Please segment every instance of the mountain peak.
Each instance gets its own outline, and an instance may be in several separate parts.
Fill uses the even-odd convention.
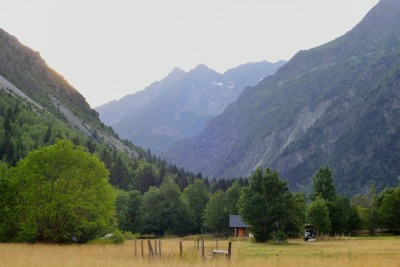
[[[192,76],[194,75],[197,76],[199,75],[202,76],[205,74],[214,75],[222,75],[220,74],[214,70],[209,68],[209,67],[204,64],[199,64],[193,69],[188,72],[189,75]]]
[[[163,80],[164,82],[169,81],[174,82],[181,79],[186,73],[185,71],[177,67],[175,67]]]
[[[203,64],[201,64],[197,65],[194,69],[193,68],[190,72],[202,73],[209,72],[216,74],[220,74],[219,75],[221,74],[219,73],[213,69],[209,68],[207,65]]]
[[[196,66],[194,70],[210,70],[210,68],[204,64],[200,64]]]
[[[396,32],[400,24],[400,20],[398,19],[400,16],[400,1],[396,0],[380,0],[378,4],[373,7],[367,14],[364,18],[353,30],[353,34],[363,34],[368,33],[372,36],[379,37],[388,37],[391,35],[390,33]],[[398,35],[397,38],[400,38]]]
[[[183,74],[187,73],[186,72],[178,67],[176,67],[168,74],[170,75]]]

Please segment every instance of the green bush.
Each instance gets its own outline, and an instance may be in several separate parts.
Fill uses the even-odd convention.
[[[112,234],[110,238],[113,242],[115,244],[121,244],[125,241],[125,237],[124,233],[120,230],[115,230],[113,234]]]
[[[116,229],[112,234],[108,234],[100,238],[97,238],[92,240],[87,243],[90,244],[120,244],[124,243],[125,240],[130,240],[137,239],[140,235],[136,233],[132,233],[128,231],[123,231]]]

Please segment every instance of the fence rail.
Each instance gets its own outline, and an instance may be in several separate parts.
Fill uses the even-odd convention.
[[[228,247],[221,246],[218,239],[215,239],[215,245],[210,247],[208,243],[208,247],[206,252],[205,239],[203,238],[199,238],[195,239],[194,248],[198,250],[201,249],[201,256],[203,260],[210,259],[208,258],[223,256],[230,260],[232,252],[232,243],[230,240],[228,243]],[[162,241],[157,239],[152,242],[147,238],[147,253],[149,258],[160,257],[162,256]],[[182,260],[184,253],[184,248],[183,241],[179,240],[177,243],[177,247],[179,248],[179,256]],[[145,259],[145,243],[144,245],[145,240],[141,239],[140,242],[140,256]],[[134,240],[134,245],[133,243],[134,249],[134,257],[138,257],[138,245],[139,240]],[[188,247],[187,251],[190,249]]]

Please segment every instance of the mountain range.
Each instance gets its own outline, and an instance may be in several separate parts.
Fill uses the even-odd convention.
[[[143,148],[147,148],[159,155],[171,148],[177,142],[195,136],[204,129],[209,120],[220,114],[230,103],[234,102],[245,87],[255,85],[265,77],[275,73],[286,61],[281,61],[274,63],[264,61],[244,64],[229,70],[222,74],[215,71],[202,64],[187,72],[177,68],[161,81],[155,82],[143,90],[133,94],[128,95],[117,101],[113,101],[96,108],[102,121],[113,128],[122,138],[126,138]]]
[[[311,178],[320,166],[327,165],[333,170],[334,180],[338,193],[353,194],[368,191],[371,186],[381,189],[387,186],[397,186],[400,178],[400,0],[381,0],[364,18],[359,24],[342,36],[328,43],[306,51],[300,51],[274,75],[267,77],[254,87],[246,88],[234,103],[230,104],[223,113],[211,120],[200,134],[190,139],[182,141],[169,151],[166,158],[192,171],[200,171],[207,176],[218,177],[246,177],[259,166],[263,167],[268,166],[278,171],[283,179],[287,180],[291,189],[306,191],[310,188]]]
[[[332,169],[335,186],[339,193],[350,195],[366,192],[372,187],[380,190],[388,186],[398,186],[400,178],[400,19],[400,0],[381,0],[351,31],[328,43],[305,51],[300,51],[288,62],[246,64],[220,74],[203,65],[187,72],[175,68],[164,80],[152,84],[144,90],[98,108],[99,113],[91,108],[83,96],[58,73],[47,65],[38,53],[23,45],[14,37],[0,29],[0,126],[0,157],[11,167],[31,151],[46,145],[54,144],[58,139],[68,139],[98,156],[110,171],[110,182],[119,189],[135,188],[145,193],[150,186],[159,185],[165,176],[171,175],[182,190],[196,177],[183,169],[214,178],[246,177],[258,167],[269,167],[279,172],[281,178],[285,179],[292,190],[310,191],[312,177],[321,166],[328,166]],[[162,156],[164,161],[126,140],[122,141],[119,136],[130,139]],[[176,164],[166,164],[165,159]]]

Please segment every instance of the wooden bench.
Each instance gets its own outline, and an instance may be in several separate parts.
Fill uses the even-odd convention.
[[[226,255],[230,254],[228,252],[228,250],[224,249],[214,249],[216,250],[212,250],[212,254],[215,255]]]
[[[231,254],[231,242],[229,242],[228,249],[216,249],[212,250],[212,255],[215,256],[224,256],[230,260]]]

